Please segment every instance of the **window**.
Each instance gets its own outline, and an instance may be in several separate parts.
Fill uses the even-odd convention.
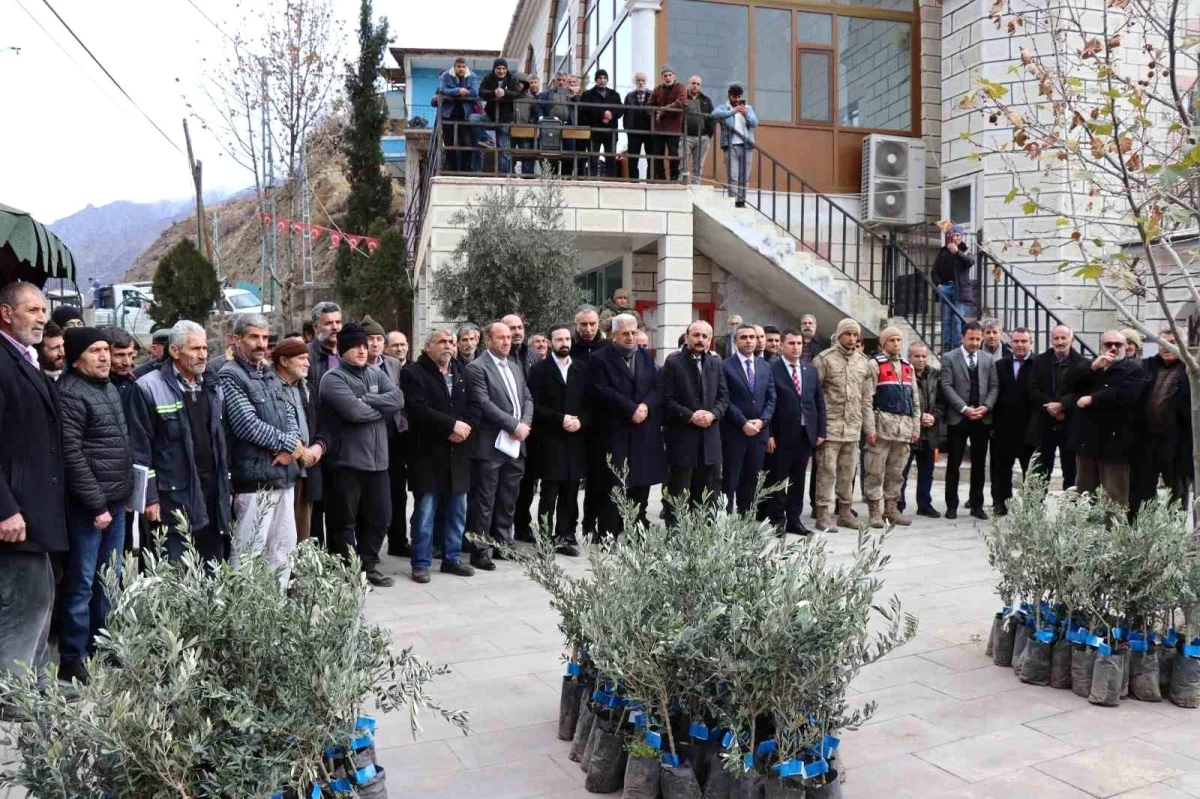
[[[572,42],[571,24],[573,17],[569,12],[571,4],[576,0],[559,0],[558,11],[555,24],[555,36],[551,61],[552,78],[554,72],[566,72],[571,73],[575,72]]]
[[[592,20],[595,31],[595,41],[597,44],[601,41],[612,25],[615,18],[615,4],[614,0],[590,0],[597,8],[596,13]]]
[[[756,76],[752,102],[758,119],[790,122],[792,118],[792,75],[791,10],[756,8],[754,20],[756,59]]]
[[[797,17],[798,36],[801,43],[823,45],[832,45],[832,19],[830,15],[810,12],[798,12]]]
[[[839,123],[846,126],[883,129],[910,130],[912,125],[911,64],[911,23],[838,16],[838,89]]]
[[[615,54],[614,52],[615,70],[611,76],[610,85],[623,96],[637,87],[634,78],[635,69],[633,64],[632,43],[632,24],[627,14],[620,23],[614,35]]]
[[[702,0],[670,0],[667,7],[668,18],[668,43],[669,61],[678,79],[685,83],[691,75],[699,75],[709,96],[722,96],[730,82],[747,86],[749,47],[736,44],[749,41],[748,7]],[[654,76],[651,82],[656,82],[659,76]]]
[[[827,123],[832,121],[830,84],[830,68],[831,54],[826,51],[814,51],[802,50],[800,54],[799,89],[800,98],[799,119],[802,121]]]
[[[837,0],[850,5],[896,11],[906,11],[910,12],[914,11],[914,4],[913,0]]]
[[[598,306],[612,295],[617,289],[622,288],[622,262],[618,260],[603,267],[578,275],[575,279],[576,284],[584,293],[586,302]]]
[[[529,45],[527,52],[523,71],[527,74],[531,74],[535,72],[535,53],[532,45]]]

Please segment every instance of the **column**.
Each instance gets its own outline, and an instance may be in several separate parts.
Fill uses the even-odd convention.
[[[693,274],[691,213],[671,213],[667,235],[658,237],[658,259],[656,279],[657,299],[656,317],[657,327],[654,337],[654,342],[660,362],[676,349],[678,340],[693,320]]]
[[[626,5],[629,11],[629,17],[626,23],[632,26],[631,49],[634,72],[645,72],[651,86],[657,85],[658,66],[655,62],[656,50],[656,15],[661,7],[659,0],[627,0]],[[627,78],[628,85],[633,85],[632,75]]]

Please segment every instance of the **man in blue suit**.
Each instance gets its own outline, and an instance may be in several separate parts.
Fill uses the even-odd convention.
[[[721,421],[722,459],[724,467],[723,490],[727,498],[728,511],[733,512],[735,501],[738,513],[754,512],[754,497],[758,474],[762,471],[769,429],[776,402],[775,387],[768,363],[761,357],[755,355],[757,333],[753,325],[740,324],[734,332],[735,351],[723,363],[729,394],[729,405]]]
[[[782,335],[781,357],[771,360],[770,369],[775,391],[775,406],[765,451],[774,454],[773,465],[767,481],[772,485],[789,480],[786,494],[774,496],[769,504],[769,519],[784,533],[807,535],[811,532],[801,520],[807,465],[814,450],[825,441],[827,419],[825,401],[815,367],[801,361],[804,345],[802,334],[795,330],[787,330]]]

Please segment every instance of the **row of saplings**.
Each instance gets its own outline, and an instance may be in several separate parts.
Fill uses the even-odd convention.
[[[1008,516],[986,535],[990,562],[1000,576],[997,591],[1006,605],[994,618],[986,650],[997,666],[1011,666],[1022,682],[1071,690],[1097,705],[1114,706],[1127,697],[1149,702],[1168,700],[1185,709],[1200,707],[1200,538],[1189,528],[1187,511],[1163,499],[1143,504],[1135,519],[1103,496],[1095,497],[1070,491],[1049,493],[1046,480],[1034,468]]]
[[[842,565],[829,565],[821,539],[785,543],[753,519],[712,509],[679,509],[676,529],[636,525],[636,510],[621,499],[627,534],[589,550],[590,580],[570,577],[554,562],[552,542],[540,532],[537,553],[523,559],[526,572],[549,592],[572,655],[562,687],[559,738],[572,741],[570,757],[586,771],[585,789],[599,794],[623,790],[624,799],[670,799],[840,796],[837,731],[858,726],[874,712],[874,705],[851,710],[845,700],[849,683],[862,666],[881,657],[914,635],[917,620],[900,612],[898,600],[877,605],[878,573],[888,560],[881,550],[884,535],[860,534],[851,558]],[[867,633],[875,614],[881,615],[878,634]]]

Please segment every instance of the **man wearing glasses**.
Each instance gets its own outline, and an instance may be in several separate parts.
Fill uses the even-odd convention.
[[[1137,426],[1129,422],[1135,416],[1147,378],[1141,366],[1126,357],[1126,338],[1120,331],[1110,330],[1103,333],[1100,340],[1100,355],[1087,366],[1077,368],[1069,378],[1076,398],[1076,417],[1070,431],[1070,443],[1076,452],[1076,485],[1079,491],[1093,492],[1101,486],[1106,495],[1122,505],[1128,505],[1130,484],[1130,455],[1134,448]]]

